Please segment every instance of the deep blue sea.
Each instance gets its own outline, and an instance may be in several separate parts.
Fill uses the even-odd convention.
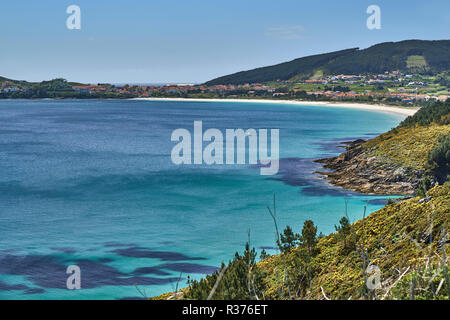
[[[44,100],[34,101],[0,101],[0,299],[123,299],[157,295],[185,285],[187,276],[196,279],[214,271],[221,262],[232,258],[236,250],[242,251],[250,233],[251,244],[259,251],[263,248],[274,254],[275,235],[274,226],[265,206],[271,205],[275,193],[280,230],[289,224],[299,233],[305,219],[312,219],[324,235],[334,231],[334,226],[344,214],[346,198],[351,221],[361,218],[366,204],[368,213],[382,207],[387,197],[363,195],[331,186],[312,172],[321,168],[313,159],[339,154],[343,150],[336,147],[340,142],[358,138],[367,139],[392,128],[402,120],[402,116],[378,112],[344,108],[239,102],[184,102],[121,100],[70,101]],[[170,155],[175,143],[171,141],[171,132],[179,127],[192,130],[194,120],[203,120],[203,128],[234,129],[278,128],[280,132],[280,172],[274,176],[262,176],[259,169],[249,165],[173,165]],[[66,289],[66,267],[77,264],[81,270],[81,290]]]

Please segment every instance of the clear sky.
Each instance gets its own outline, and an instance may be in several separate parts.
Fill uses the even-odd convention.
[[[15,79],[38,81],[61,77],[74,81],[93,83],[102,82],[121,83],[199,83],[221,75],[291,60],[298,57],[355,47],[365,48],[380,42],[410,39],[425,39],[429,40],[450,39],[450,1],[446,0],[307,0],[225,0],[129,0],[125,1],[107,0],[27,0],[2,0],[0,8],[0,75]],[[367,6],[377,4],[381,9],[381,30],[370,30],[366,28]],[[66,8],[73,3],[81,8],[81,30],[69,30],[66,26],[67,17]]]

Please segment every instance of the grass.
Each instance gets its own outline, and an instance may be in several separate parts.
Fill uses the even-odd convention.
[[[323,71],[324,70],[319,69],[315,70],[315,71],[313,75],[310,79],[313,80],[317,80],[322,79],[324,74]]]
[[[414,55],[410,56],[409,55],[406,62],[408,70],[409,69],[422,69],[427,68],[428,65],[426,61],[424,56]]]

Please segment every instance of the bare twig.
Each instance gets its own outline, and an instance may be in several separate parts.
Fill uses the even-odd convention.
[[[381,300],[384,300],[388,295],[391,290],[402,278],[409,270],[410,268],[408,265],[408,267],[400,276],[387,290],[385,294],[383,296]]]
[[[323,297],[327,300],[330,300],[326,295],[322,286],[320,286]]]
[[[276,239],[278,247],[280,244],[279,236],[279,232],[276,219],[276,206],[275,195],[274,193],[273,200],[273,213],[270,207],[268,204],[267,208],[274,222],[276,234]]]
[[[441,279],[441,280],[436,291],[435,295],[437,296],[444,282],[444,279]]]
[[[177,280],[176,285],[175,292],[178,292],[178,286],[182,276],[182,272],[180,272],[180,274]]]
[[[147,297],[145,289],[143,290],[141,290],[138,286],[136,282],[135,285],[134,283],[136,289],[139,293],[139,294],[143,296],[143,298],[148,299],[148,297]]]
[[[221,271],[213,287],[206,300],[211,300],[211,299],[215,292],[225,272],[227,268],[227,267],[225,264]]]

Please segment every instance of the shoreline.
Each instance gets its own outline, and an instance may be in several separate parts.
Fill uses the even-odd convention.
[[[154,101],[181,101],[208,102],[230,102],[237,103],[235,102],[248,103],[259,103],[282,104],[305,106],[319,106],[330,107],[347,108],[380,112],[398,114],[406,116],[410,116],[416,113],[421,108],[417,107],[406,108],[390,106],[379,104],[366,104],[362,103],[340,102],[305,101],[295,100],[258,99],[232,99],[186,98],[132,98],[129,100]]]

